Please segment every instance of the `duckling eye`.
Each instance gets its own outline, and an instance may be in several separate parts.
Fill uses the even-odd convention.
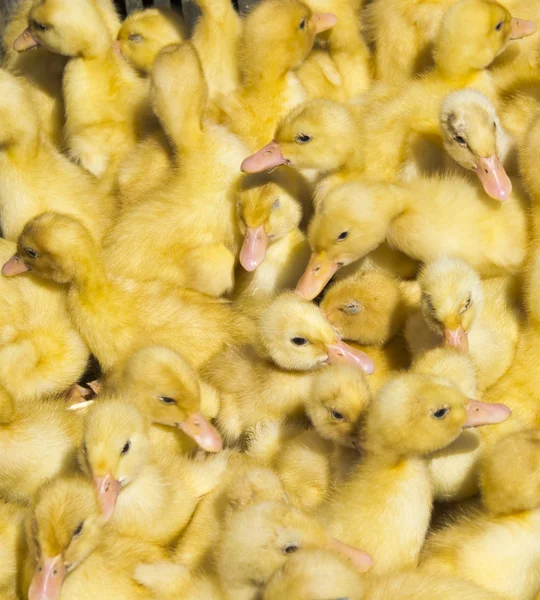
[[[291,341],[292,343],[297,346],[304,346],[309,344],[309,340],[305,339],[307,338],[299,337],[295,337],[291,339]]]
[[[122,449],[121,453],[121,457],[122,456],[126,455],[129,451],[131,446],[131,444],[130,440],[128,440]]]
[[[280,198],[276,198],[273,204],[272,209],[273,210],[274,210],[280,207]]]
[[[498,23],[495,28],[496,31],[501,31],[502,28],[504,24],[504,21],[502,21]]]
[[[441,420],[445,418],[450,411],[450,407],[443,407],[433,412],[431,416],[437,420]]]
[[[308,134],[300,133],[295,136],[295,142],[298,144],[305,144],[311,141],[312,137]]]
[[[355,301],[351,301],[350,303],[340,306],[339,310],[343,312],[348,315],[355,315],[359,313],[361,309],[361,307],[359,303]]]
[[[37,252],[33,249],[30,247],[25,247],[24,249],[26,253],[29,257],[33,259],[37,259],[39,256],[38,252]]]
[[[299,27],[299,29],[302,30],[304,30],[306,26],[307,22],[306,19],[304,19],[300,22]]]
[[[337,241],[341,241],[345,240],[349,236],[349,232],[348,231],[344,231],[340,233],[337,238]]]
[[[73,538],[80,536],[81,532],[82,534],[84,523],[84,521],[82,521],[73,532]]]
[[[158,397],[159,400],[163,403],[167,405],[176,405],[177,403],[175,399],[168,397]]]
[[[462,314],[466,312],[470,307],[472,303],[472,299],[470,295],[467,300],[465,305],[459,310],[460,314]]]
[[[38,21],[33,21],[32,24],[33,28],[37,29],[39,31],[43,31],[41,32],[47,31],[47,26],[37,22]]]
[[[462,146],[467,146],[467,141],[463,137],[458,135],[454,138],[457,143]]]
[[[137,33],[133,33],[128,36],[128,40],[135,43],[139,43],[143,41],[143,36]]]
[[[283,551],[284,553],[289,555],[295,553],[299,548],[298,544],[292,543],[287,545],[283,548]]]
[[[346,420],[343,414],[335,410],[331,410],[331,415],[334,420],[342,422]]]

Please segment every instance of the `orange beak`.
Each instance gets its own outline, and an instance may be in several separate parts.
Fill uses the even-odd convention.
[[[30,28],[28,27],[17,37],[13,43],[13,49],[17,52],[23,52],[31,48],[37,47],[41,45],[39,41],[35,38]]]
[[[264,230],[264,226],[262,225],[256,228],[247,227],[245,236],[239,258],[241,264],[247,272],[252,272],[264,261],[269,244],[269,240],[268,236]]]
[[[2,275],[9,277],[14,276],[29,271],[30,269],[23,261],[18,254],[16,254],[4,264],[2,268]]]
[[[61,554],[52,558],[43,555],[35,570],[28,593],[28,600],[58,600],[60,595],[62,586],[66,576],[66,570],[64,564],[63,557]]]
[[[454,347],[464,352],[469,352],[468,335],[461,326],[454,330],[446,328],[444,334],[445,345],[449,345]]]
[[[177,425],[184,433],[190,437],[204,450],[208,452],[218,452],[222,450],[223,446],[223,442],[220,434],[206,419],[200,412],[196,412],[183,422]]]
[[[321,292],[332,277],[341,266],[337,263],[328,259],[322,251],[320,254],[312,253],[311,257],[303,275],[300,279],[296,287],[296,292],[307,300],[312,300]]]
[[[485,425],[501,423],[509,419],[512,413],[510,409],[505,404],[494,404],[482,402],[474,400],[470,400],[467,406],[467,420],[463,427],[465,428],[476,427]]]
[[[510,39],[513,40],[518,39],[532,35],[537,32],[537,27],[534,21],[520,19],[516,18],[512,18],[511,25],[511,30]]]
[[[109,473],[104,477],[94,477],[94,482],[97,492],[102,514],[105,521],[109,521],[114,512],[121,486],[119,482]]]

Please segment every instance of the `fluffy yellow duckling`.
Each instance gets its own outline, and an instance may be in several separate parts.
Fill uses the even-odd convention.
[[[225,302],[210,299],[197,293],[157,284],[142,284],[111,277],[106,271],[97,246],[84,226],[70,217],[53,213],[46,213],[29,222],[19,239],[18,252],[2,269],[3,276],[13,276],[32,269],[33,274],[68,286],[68,309],[74,324],[105,372],[136,349],[151,344],[165,345],[181,353],[196,369],[213,355],[223,350],[224,345],[243,338],[244,332],[243,321],[233,313]]]
[[[42,134],[33,99],[22,80],[5,71],[0,71],[0,112],[2,119],[0,130],[0,219],[3,237],[15,242],[28,220],[47,210],[54,210],[77,217],[90,229],[96,240],[100,240],[115,211],[114,199],[98,187],[97,182],[86,172],[72,163],[46,140]]]
[[[257,340],[252,346],[232,347],[209,363],[203,373],[206,381],[216,389],[220,398],[220,408],[217,420],[220,430],[229,441],[236,441],[248,430],[261,421],[277,419],[284,416],[303,415],[305,401],[310,393],[313,382],[310,372],[337,363],[351,363],[371,374],[375,367],[368,355],[342,342],[319,308],[292,293],[282,293],[261,312],[258,323]]]
[[[108,400],[94,404],[86,416],[82,451],[80,459],[81,465],[92,477],[100,503],[103,516],[117,533],[165,546],[176,540],[191,518],[201,497],[211,491],[219,482],[219,478],[227,463],[223,458],[197,463],[176,455],[162,456],[160,461],[149,459],[148,423],[141,413],[129,402],[121,400]]]
[[[239,55],[242,77],[242,83],[238,90],[220,101],[223,121],[254,150],[271,138],[277,123],[291,108],[305,99],[304,91],[293,70],[301,64],[311,50],[316,34],[332,27],[336,21],[335,15],[323,13],[312,13],[308,6],[298,0],[271,0],[257,5],[245,20],[239,46]]]
[[[228,131],[205,117],[207,102],[207,88],[197,54],[190,43],[169,47],[162,52],[155,64],[152,77],[155,90],[153,101],[154,107],[177,151],[179,165],[172,178],[157,189],[153,190],[151,199],[141,204],[135,204],[126,211],[111,230],[105,244],[106,259],[111,271],[138,281],[163,280],[213,296],[219,296],[233,288],[236,255],[240,240],[236,223],[236,185],[240,177],[238,165],[245,150],[244,145]],[[156,270],[146,268],[153,261],[162,265]],[[178,97],[186,101],[179,104]],[[207,169],[212,164],[211,175]]]
[[[520,327],[520,317],[514,306],[513,283],[504,277],[481,281],[477,273],[466,262],[454,258],[444,257],[426,265],[418,279],[422,291],[421,310],[409,318],[405,333],[407,341],[414,355],[418,355],[429,349],[444,343],[470,353],[477,368],[479,390],[483,391],[495,383],[509,368],[513,360]]]
[[[308,236],[313,253],[307,268],[296,289],[308,300],[316,297],[338,269],[365,256],[386,240],[391,246],[424,263],[447,254],[465,260],[483,276],[517,274],[524,260],[528,235],[528,200],[522,191],[514,190],[509,201],[502,203],[488,199],[478,186],[459,176],[442,178],[424,178],[402,184],[364,182],[349,182],[332,189],[317,209],[309,227]]]
[[[62,0],[35,1],[28,18],[28,28],[24,30],[14,43],[15,50],[22,52],[40,45],[52,52],[70,58],[64,70],[63,87],[66,113],[65,134],[70,155],[95,176],[102,177],[109,168],[113,172],[121,155],[135,144],[146,123],[143,117],[146,105],[147,87],[137,74],[114,50],[112,45],[116,34],[112,35],[99,4],[113,4],[108,0],[99,3],[88,0],[67,4]]]
[[[155,8],[132,12],[124,21],[118,33],[116,47],[123,57],[142,73],[146,75],[150,74],[157,55],[165,46],[183,41],[187,36],[185,24],[181,15],[173,11]]]
[[[0,502],[0,591],[1,597],[5,600],[18,600],[17,591],[17,573],[23,558],[24,542],[24,520],[27,513],[27,509],[13,503]]]
[[[370,407],[360,442],[366,456],[322,513],[333,536],[348,543],[361,546],[373,557],[375,574],[416,567],[428,528],[433,499],[429,473],[423,457],[449,445],[461,435],[463,428],[501,422],[509,417],[509,411],[504,405],[491,405],[470,400],[453,383],[446,379],[410,373],[396,377],[385,386]]]
[[[29,548],[23,579],[24,596],[32,600],[66,600],[79,597],[102,598],[105,589],[108,597],[120,600],[149,600],[154,597],[149,591],[135,582],[132,578],[137,563],[157,561],[164,558],[164,552],[157,547],[144,542],[118,536],[104,527],[99,511],[98,502],[92,484],[82,477],[57,478],[40,489],[27,524],[27,544]]]
[[[505,436],[483,457],[480,482],[484,509],[469,515],[432,536],[425,548],[421,567],[426,571],[451,574],[472,582],[509,600],[533,599],[540,588],[540,571],[538,561],[538,533],[540,526],[540,504],[538,500],[538,445],[540,441],[540,432],[536,430],[527,430]],[[518,563],[519,569],[513,568]]]
[[[54,396],[65,391],[83,375],[90,353],[73,326],[65,307],[65,294],[62,288],[53,283],[23,278],[12,280],[2,278],[0,285],[2,297],[2,309],[0,323],[0,382],[16,401],[38,400],[46,396]],[[17,248],[13,243],[0,239],[0,261],[6,261]]]
[[[61,473],[66,472],[75,466],[75,448],[80,442],[82,434],[82,423],[79,416],[69,411],[60,402],[30,400],[16,402],[6,390],[0,386],[0,444],[1,456],[0,467],[2,474],[0,485],[0,494],[1,498],[27,504],[41,485]]]

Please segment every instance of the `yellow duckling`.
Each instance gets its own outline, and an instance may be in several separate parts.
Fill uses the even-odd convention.
[[[22,80],[5,71],[0,71],[0,112],[2,119],[0,130],[0,219],[3,237],[15,242],[28,220],[47,210],[54,210],[77,217],[89,228],[96,240],[100,240],[115,211],[114,199],[98,187],[97,182],[86,172],[71,162],[47,141],[42,134],[33,100]]]
[[[520,317],[514,306],[513,282],[503,278],[481,281],[478,275],[466,262],[453,258],[445,257],[428,264],[421,273],[418,280],[422,290],[421,311],[411,316],[407,323],[405,335],[413,354],[417,355],[444,343],[470,353],[478,373],[478,387],[481,392],[494,384],[509,368],[513,360],[520,327]]]
[[[277,419],[284,416],[303,415],[305,401],[311,392],[313,381],[310,372],[333,364],[350,363],[371,374],[375,367],[368,355],[342,342],[319,308],[292,293],[282,293],[261,312],[258,323],[257,340],[250,346],[232,347],[209,363],[203,373],[205,380],[216,389],[220,398],[220,408],[217,420],[220,430],[229,441],[236,441],[248,430],[261,421]]]
[[[538,500],[538,445],[540,441],[540,432],[536,430],[526,430],[501,438],[492,449],[485,454],[482,464],[480,483],[484,508],[467,516],[428,539],[423,555],[421,568],[427,572],[446,573],[468,580],[508,600],[534,599],[540,587],[540,571],[538,563],[538,534],[540,526],[540,504]],[[512,568],[519,563],[520,569]]]
[[[370,407],[360,441],[365,457],[323,512],[331,534],[345,542],[365,548],[374,561],[373,572],[379,574],[392,572],[397,569],[414,568],[417,564],[428,528],[433,500],[429,473],[423,457],[449,445],[461,435],[463,428],[501,422],[509,417],[509,411],[504,405],[491,405],[470,400],[451,382],[443,378],[410,373],[396,377],[385,386]]]
[[[70,59],[64,70],[63,86],[66,114],[65,133],[69,154],[91,173],[100,178],[109,170],[113,173],[121,156],[135,144],[147,123],[143,116],[147,100],[147,87],[134,70],[112,49],[116,33],[112,35],[98,2],[87,0],[68,5],[62,0],[36,0],[28,16],[28,26],[14,42],[14,49],[20,52],[39,46]],[[108,0],[100,4],[113,4]]]
[[[366,256],[386,240],[391,247],[404,252],[415,259],[425,262],[447,255],[466,260],[483,277],[516,274],[524,261],[528,236],[528,200],[523,192],[514,189],[509,200],[503,203],[488,199],[478,186],[459,176],[448,176],[444,178],[424,178],[401,184],[362,181],[346,183],[330,191],[316,211],[307,231],[313,254],[307,268],[296,289],[308,300],[316,297],[338,269]]]
[[[97,246],[84,226],[68,216],[52,213],[45,213],[28,223],[19,239],[18,253],[2,267],[3,276],[12,276],[31,270],[33,274],[68,286],[68,309],[74,324],[105,372],[136,349],[151,344],[165,345],[181,353],[189,363],[198,368],[226,345],[242,338],[244,331],[243,322],[225,302],[211,299],[196,293],[158,284],[138,284],[132,281],[114,278],[107,273]]]
[[[161,460],[151,460],[149,456],[148,422],[131,402],[120,400],[108,400],[94,404],[86,416],[82,452],[80,458],[81,466],[92,477],[100,503],[103,518],[110,522],[111,528],[119,534],[166,546],[176,540],[191,518],[201,497],[211,491],[219,482],[219,478],[227,463],[222,457],[212,461],[194,462],[176,455],[161,456]]]
[[[242,83],[238,90],[219,101],[224,123],[254,150],[271,138],[277,123],[291,108],[304,100],[305,93],[293,70],[302,63],[312,48],[316,34],[331,28],[337,22],[334,14],[312,13],[308,6],[298,0],[272,0],[257,5],[245,20],[238,50],[242,77]]]
[[[139,562],[157,561],[164,558],[164,552],[157,547],[141,541],[118,536],[105,527],[99,513],[98,502],[92,484],[82,477],[57,478],[43,486],[37,496],[27,528],[27,544],[29,549],[23,575],[23,595],[31,600],[65,600],[81,597],[101,597],[105,589],[108,597],[120,600],[150,600],[155,597],[132,579],[134,569]]]
[[[187,34],[185,24],[181,15],[173,11],[155,8],[132,12],[124,21],[118,33],[115,46],[124,58],[144,75],[149,75],[158,54],[166,45],[178,43],[187,38]]]
[[[17,589],[17,573],[20,565],[23,560],[24,538],[24,520],[27,514],[27,509],[13,503],[0,502],[0,593],[3,600],[18,600]]]

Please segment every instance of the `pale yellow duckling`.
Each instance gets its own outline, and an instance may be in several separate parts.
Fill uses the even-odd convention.
[[[2,473],[0,484],[0,498],[27,504],[31,501],[35,493],[42,484],[64,472],[69,472],[75,465],[75,453],[82,436],[82,422],[80,416],[68,410],[61,402],[30,400],[16,402],[6,390],[0,386],[0,469]]]
[[[3,600],[18,600],[17,589],[17,575],[20,565],[23,560],[24,546],[24,520],[27,514],[27,509],[16,504],[0,501],[0,594]]]
[[[118,536],[105,527],[99,512],[98,502],[92,484],[82,477],[57,478],[40,489],[27,524],[27,538],[28,552],[22,580],[23,594],[31,600],[66,600],[80,597],[91,598],[103,597],[104,589],[109,598],[117,600],[149,600],[155,597],[132,579],[136,565],[140,562],[158,561],[164,558],[164,552],[157,547],[142,541]]]
[[[35,0],[28,17],[28,28],[23,31],[14,43],[15,50],[22,52],[40,45],[52,52],[70,58],[64,70],[63,86],[66,115],[65,130],[66,142],[70,156],[97,177],[103,177],[107,171],[114,172],[122,155],[135,144],[147,124],[144,113],[147,108],[147,86],[132,67],[113,50],[113,42],[117,33],[112,34],[99,3],[88,0],[67,4],[62,0]],[[106,0],[103,5],[112,3]]]
[[[429,538],[424,550],[421,568],[429,572],[446,573],[468,580],[509,600],[533,600],[540,587],[539,540],[540,517],[538,493],[540,483],[538,450],[540,435],[539,430],[526,430],[503,437],[485,455],[482,462],[480,482],[484,509],[473,513]]]
[[[262,421],[303,414],[305,402],[313,384],[312,372],[333,364],[350,363],[371,374],[375,368],[369,356],[362,351],[354,349],[342,342],[319,308],[294,294],[285,292],[272,301],[260,314],[256,339],[251,346],[232,347],[209,363],[203,373],[205,380],[217,390],[220,398],[220,408],[217,420],[220,430],[229,441],[235,442],[248,430]]]
[[[193,292],[159,284],[141,284],[113,277],[106,270],[99,249],[84,226],[70,217],[53,213],[44,213],[27,224],[18,244],[18,252],[2,269],[3,276],[11,276],[32,270],[31,276],[39,276],[68,286],[67,299],[69,313],[75,326],[106,373],[119,361],[132,354],[135,349],[152,344],[163,345],[180,352],[191,365],[198,368],[215,354],[223,350],[226,345],[242,339],[245,334],[244,320],[232,311],[228,304]]]
[[[443,178],[423,178],[402,184],[363,181],[345,183],[331,190],[317,210],[309,226],[308,237],[313,253],[306,271],[299,282],[297,289],[305,298],[311,299],[318,295],[338,269],[366,256],[386,240],[394,248],[405,252],[413,258],[426,262],[448,255],[466,260],[482,277],[517,274],[524,260],[528,236],[528,200],[524,193],[515,189],[507,202],[502,203],[487,198],[480,187],[457,175]]]
[[[429,524],[433,498],[429,473],[423,457],[447,446],[461,435],[463,428],[501,422],[509,417],[509,411],[504,405],[491,405],[470,400],[451,382],[443,378],[410,373],[396,377],[383,388],[369,409],[360,443],[365,453],[364,459],[355,469],[346,483],[337,491],[334,499],[321,511],[332,535],[348,543],[364,547],[374,560],[373,572],[378,574],[391,573],[397,569],[414,568],[417,564]]]
[[[445,344],[451,345],[470,354],[477,369],[478,379],[478,389],[482,392],[495,383],[509,368],[513,360],[520,327],[520,316],[515,306],[514,282],[505,278],[498,278],[482,281],[474,269],[464,261],[447,256],[426,265],[418,279],[422,292],[421,309],[410,317],[407,323],[405,335],[413,355],[418,355],[433,347]]]
[[[149,455],[148,423],[135,406],[125,400],[106,400],[91,407],[86,417],[82,450],[80,457],[81,466],[93,479],[103,516],[110,524],[111,528],[119,534],[166,546],[177,539],[190,520],[201,497],[211,491],[218,483],[226,464],[223,458],[213,459],[202,462],[194,462],[174,454],[162,455],[160,460],[152,460]]]

